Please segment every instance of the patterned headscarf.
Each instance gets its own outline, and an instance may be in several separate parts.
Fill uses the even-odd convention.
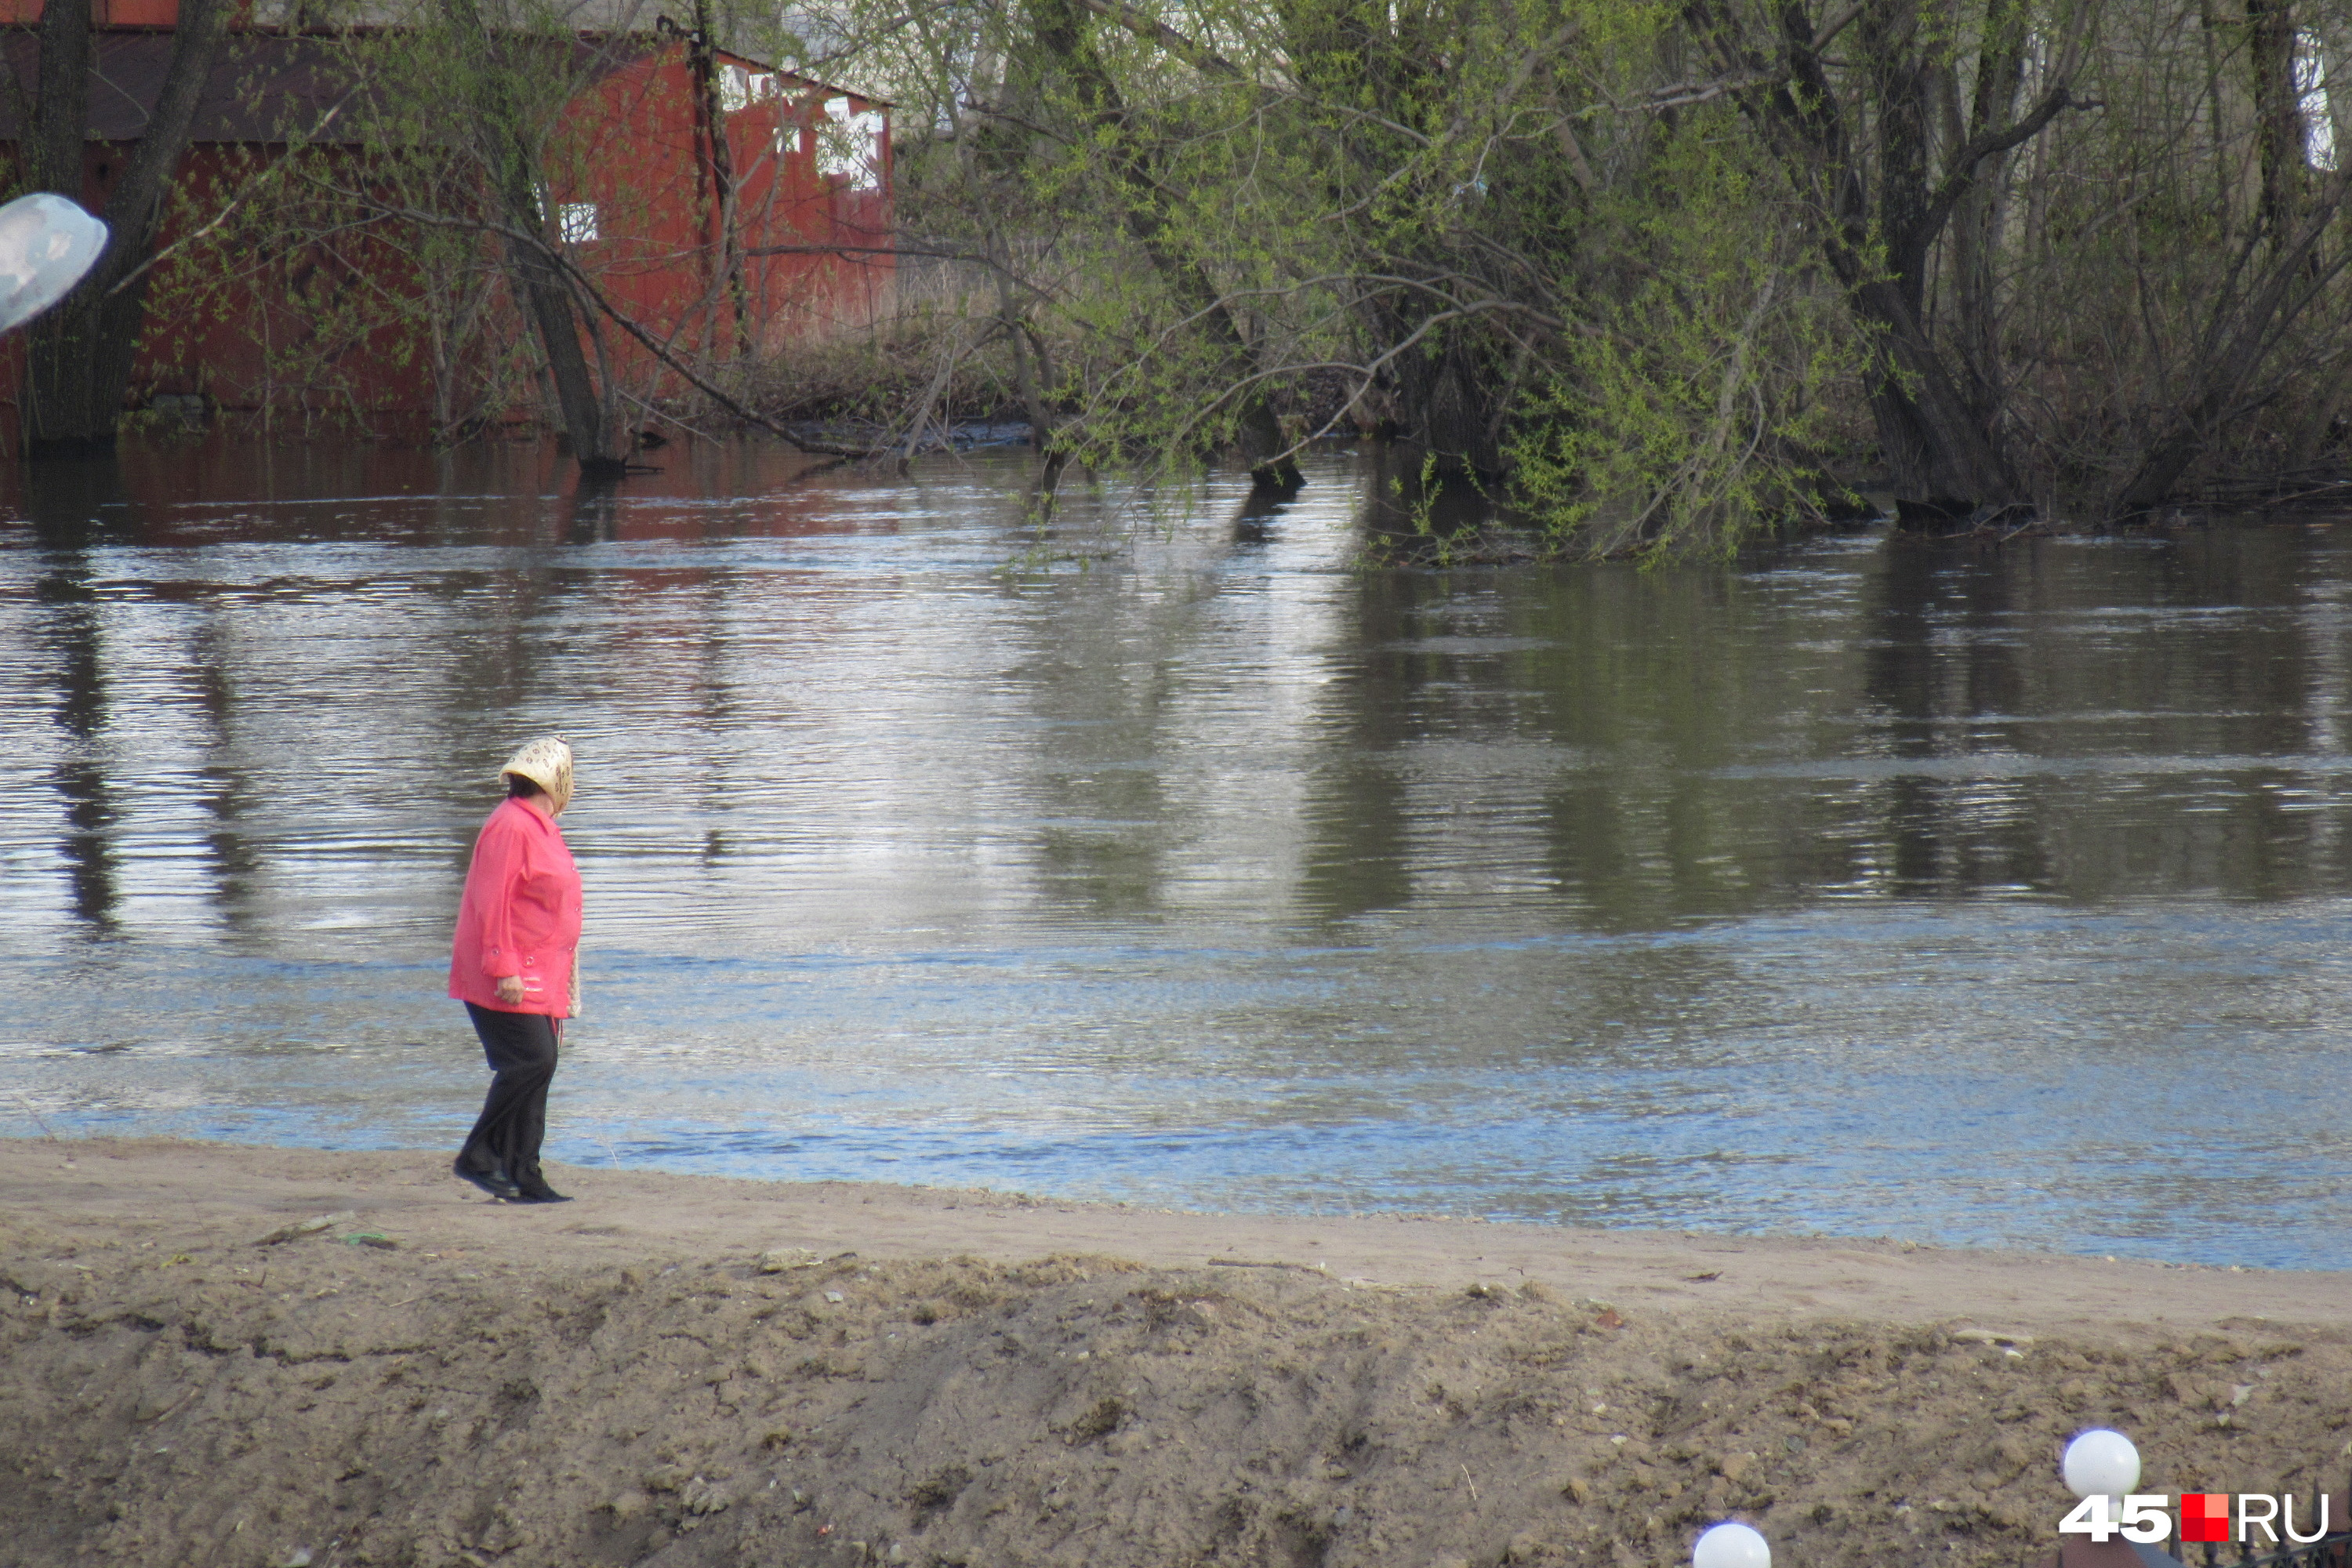
[[[568,804],[573,790],[573,757],[570,746],[560,737],[548,736],[533,740],[523,746],[500,768],[500,778],[514,774],[536,784],[546,793],[554,810],[560,813]]]

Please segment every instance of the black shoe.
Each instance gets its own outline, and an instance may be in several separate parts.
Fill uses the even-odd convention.
[[[534,1163],[523,1171],[516,1181],[517,1196],[509,1201],[537,1204],[548,1204],[572,1201],[568,1195],[556,1193],[547,1183]]]
[[[478,1170],[469,1164],[465,1155],[461,1153],[453,1163],[453,1173],[460,1179],[470,1183],[493,1198],[504,1201],[516,1201],[520,1195],[520,1189],[500,1167],[494,1166],[487,1171]]]

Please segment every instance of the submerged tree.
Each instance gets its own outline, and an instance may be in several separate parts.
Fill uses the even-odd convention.
[[[1717,0],[1670,6],[1556,0],[1501,6],[1440,0],[1189,0],[1187,5],[1008,0],[959,6],[928,31],[844,0],[815,26],[842,65],[891,80],[945,145],[907,161],[917,244],[982,256],[1001,279],[986,308],[1024,324],[1013,374],[1068,450],[1095,458],[1223,446],[1256,467],[1264,408],[1293,446],[1344,402],[1349,420],[1402,443],[1405,471],[1517,499],[1569,548],[1641,552],[1726,547],[1754,529],[1816,514],[1858,487],[1895,495],[1922,519],[2144,510],[2246,463],[2313,462],[2342,435],[2336,373],[2352,350],[2336,125],[2352,125],[2352,29],[2314,0]]]
[[[1501,8],[1458,0],[1218,0],[1160,13],[1124,4],[1017,0],[957,13],[978,22],[977,47],[944,29],[928,58],[902,29],[861,46],[854,5],[824,31],[919,96],[905,119],[940,126],[940,145],[903,160],[915,244],[980,255],[998,276],[992,314],[1019,321],[1012,374],[1059,450],[1092,462],[1223,448],[1266,481],[1308,438],[1352,424],[1398,444],[1400,476],[1423,500],[1445,488],[1515,491],[1571,548],[1727,547],[1770,508],[1814,508],[1818,395],[1834,361],[1818,338],[1819,290],[1759,280],[1748,259],[1790,247],[1727,230],[1706,200],[1728,197],[1743,220],[1784,216],[1788,204],[1759,191],[1756,161],[1717,154],[1730,106],[1676,123],[1643,103],[1672,29],[1659,14],[1584,0]],[[1672,331],[1643,316],[1653,307],[1679,313]],[[1444,507],[1408,508],[1434,530]],[[1708,268],[1664,281],[1657,266]]]

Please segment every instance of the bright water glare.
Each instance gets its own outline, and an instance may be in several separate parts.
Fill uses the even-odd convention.
[[[8,481],[0,544],[0,1131],[170,1133],[339,1146],[452,1145],[478,1107],[485,1069],[443,977],[466,853],[512,745],[551,730],[578,747],[583,783],[564,825],[588,882],[587,1003],[554,1089],[551,1153],[562,1160],[778,1177],[887,1179],[1212,1208],[1438,1212],[1581,1223],[1868,1235],[2239,1263],[2352,1267],[2347,1047],[2352,528],[2244,525],[2161,536],[2024,541],[1982,552],[1842,536],[1728,568],[1365,569],[1357,563],[1368,467],[1330,455],[1296,502],[1253,515],[1228,477],[1178,493],[1076,489],[1050,535],[1026,522],[1022,458],[927,459],[910,476],[803,472],[791,453],[744,444],[670,449],[663,474],[582,496],[551,453],[195,448]]]

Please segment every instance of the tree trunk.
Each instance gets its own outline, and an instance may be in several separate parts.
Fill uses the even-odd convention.
[[[2245,0],[2248,55],[2256,119],[2256,142],[2261,180],[2261,224],[2274,246],[2285,243],[2298,216],[2305,162],[2303,119],[2294,77],[2297,30],[2287,0]]]
[[[2216,15],[2213,0],[2199,0],[2200,30],[2205,79],[2205,116],[2210,140],[2210,159],[2215,183],[2215,210],[2221,233],[2226,237],[2234,233],[2233,197],[2236,183],[2228,147],[2230,139],[2222,82],[2221,58],[2224,48],[2221,19]]]
[[[90,0],[61,0],[45,6],[39,27],[39,69],[31,175],[35,186],[79,202],[84,194],[89,85],[95,57]]]
[[[1939,506],[2007,505],[2030,499],[1999,437],[1998,365],[1971,365],[1969,349],[1989,353],[1987,322],[1975,321],[1956,369],[1924,321],[1925,288],[1934,246],[1954,214],[1998,169],[2004,155],[2039,135],[2068,102],[2073,44],[2067,43],[2046,91],[2030,110],[2015,118],[2003,89],[2021,68],[2009,58],[2023,43],[2013,0],[1989,0],[1983,16],[1978,96],[1967,141],[1933,157],[1933,101],[1942,79],[1934,58],[1949,47],[1949,29],[1940,12],[1929,18],[1916,0],[1864,0],[1857,14],[1864,102],[1843,102],[1824,68],[1820,35],[1802,5],[1787,5],[1774,46],[1785,62],[1786,77],[1740,100],[1764,132],[1797,189],[1810,195],[1825,216],[1819,242],[1858,320],[1876,336],[1879,368],[1869,403],[1897,496]],[[1769,56],[1747,39],[1732,12],[1696,0],[1693,10],[1727,75],[1755,71]]]
[[[1921,326],[1896,283],[1869,280],[1851,289],[1849,300],[1856,315],[1879,332],[1883,371],[1869,396],[1884,454],[1897,496],[1949,509],[1956,503],[2000,505],[2024,500],[2022,485],[2005,453],[1989,434],[1980,414],[1962,393],[1941,354]]]
[[[2010,206],[2004,175],[2007,153],[1988,156],[1969,193],[1956,205],[1952,220],[1954,334],[1966,378],[1964,394],[1980,426],[1997,428],[2008,391],[2000,336],[2001,300],[1997,268]],[[1955,146],[2011,121],[2022,88],[2026,28],[2018,0],[1991,0],[1985,11],[1984,34],[1967,126],[1950,138]]]
[[[2142,512],[2166,500],[2228,416],[2240,408],[2245,387],[2274,348],[2286,325],[2347,266],[2344,258],[2321,267],[2314,262],[2320,244],[2352,190],[2352,163],[2348,163],[2320,185],[2294,231],[2280,237],[2263,271],[2242,299],[2225,299],[2215,307],[2189,380],[2189,395],[2162,432],[2148,445],[2137,469],[2118,491],[2112,510],[2122,516]]]
[[[1032,446],[1042,454],[1049,447],[1053,437],[1052,412],[1045,403],[1042,385],[1046,369],[1042,363],[1034,369],[1028,342],[1030,328],[1023,310],[1015,299],[1009,269],[1000,265],[995,275],[999,306],[998,321],[1008,340],[1013,361],[1015,389],[1032,429]],[[1003,249],[991,235],[991,250]]]
[[[536,176],[538,163],[513,84],[497,58],[474,0],[441,0],[442,12],[474,77],[477,146],[488,170],[506,227],[509,265],[541,346],[572,447],[583,476],[615,479],[626,472],[625,448],[619,439],[617,413],[599,393],[582,345],[572,289],[554,261],[554,214],[542,211]]]
[[[1507,363],[1469,332],[1441,332],[1393,359],[1387,369],[1388,391],[1395,415],[1382,433],[1434,463],[1434,477],[1443,480],[1468,479],[1475,493],[1507,471],[1500,442],[1512,380]],[[1402,342],[1420,329],[1434,307],[1423,299],[1382,294],[1364,303],[1360,311],[1376,342]]]
[[[198,100],[226,27],[230,0],[184,0],[165,77],[144,133],[128,157],[100,215],[109,226],[110,240],[88,277],[58,308],[36,322],[29,334],[24,405],[25,452],[32,458],[106,449],[114,441],[144,319],[144,296],[166,198],[189,140]],[[40,98],[35,111],[32,170],[35,187],[82,200],[89,81],[96,64],[89,0],[59,0],[45,8],[41,26]]]
[[[714,285],[723,283],[732,310],[734,351],[739,359],[748,360],[752,353],[750,304],[740,233],[736,183],[724,104],[719,89],[709,0],[695,0],[695,31],[688,39],[689,58],[698,92],[698,114],[707,141],[707,172],[710,187],[711,216],[717,227]]]

